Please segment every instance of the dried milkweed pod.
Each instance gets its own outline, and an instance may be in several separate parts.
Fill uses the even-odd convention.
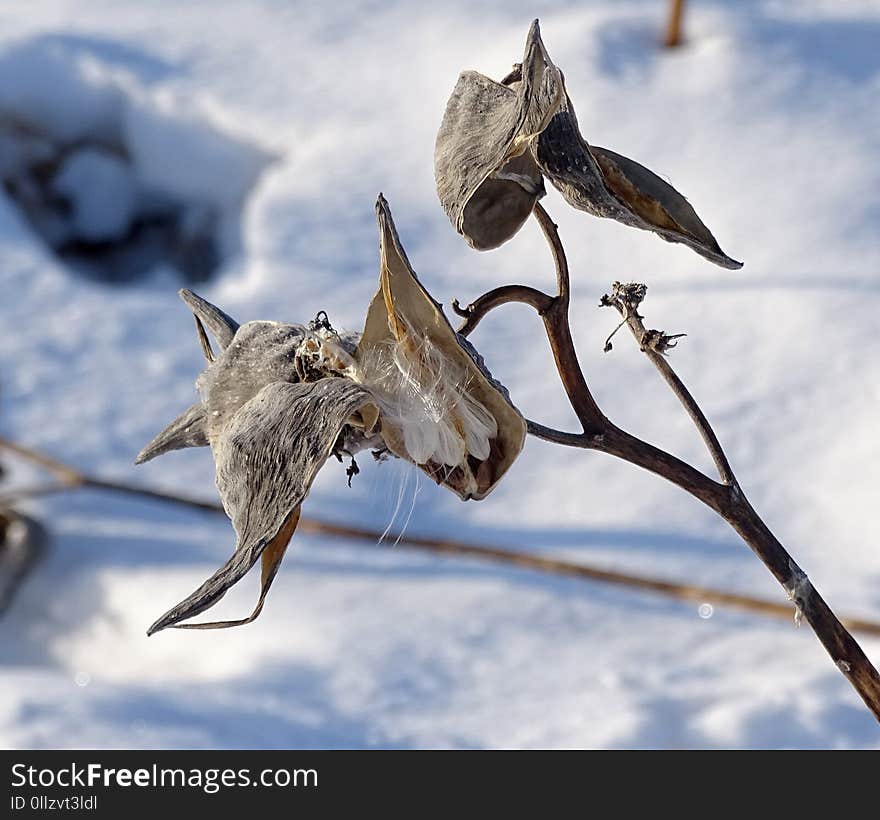
[[[340,438],[349,426],[367,440],[378,415],[369,393],[349,379],[336,377],[337,355],[328,356],[324,370],[306,369],[302,360],[327,341],[331,347],[338,342],[321,329],[259,320],[239,326],[221,311],[187,290],[180,294],[193,309],[209,365],[197,381],[202,400],[181,415],[140,453],[138,463],[173,449],[210,443],[216,467],[216,482],[224,507],[239,537],[231,559],[193,593],[151,625],[150,634],[170,626],[185,628],[216,628],[246,624],[258,616],[299,518],[300,506],[321,466],[339,447]],[[260,560],[262,567],[262,590],[252,615],[240,620],[190,624],[180,623],[211,607],[241,578]],[[203,321],[211,331],[222,351],[216,359],[203,332]]]
[[[149,635],[171,625],[183,628],[220,628],[246,624],[257,618],[299,519],[301,504],[321,466],[332,453],[341,432],[352,416],[371,404],[368,393],[348,379],[326,378],[310,383],[272,382],[239,408],[211,440],[218,490],[238,536],[233,556],[199,588],[150,626]],[[257,563],[261,561],[261,593],[254,611],[245,619],[193,624],[180,624],[212,606]]]
[[[533,145],[532,151],[541,170],[572,206],[600,217],[608,217],[633,227],[652,231],[667,241],[685,244],[707,259],[724,268],[739,269],[743,264],[726,255],[686,198],[668,183],[648,169],[634,161],[607,149],[589,145],[581,136],[572,103],[566,94],[565,103]]]
[[[521,414],[512,404],[504,387],[494,380],[474,348],[454,331],[440,308],[419,282],[401,245],[387,202],[380,195],[377,206],[380,240],[380,286],[370,306],[361,340],[354,355],[361,377],[381,405],[381,434],[389,451],[416,464],[435,480],[455,491],[462,499],[482,499],[491,491],[522,450],[527,427]]]
[[[529,149],[530,143],[547,125],[558,109],[564,89],[561,73],[550,61],[543,46],[536,21],[529,32],[518,83],[513,89],[474,71],[466,71],[461,74],[447,106],[435,145],[435,175],[440,201],[456,229],[477,250],[493,249],[511,238],[528,218],[537,200],[545,194],[542,175]]]
[[[435,173],[440,201],[457,230],[478,250],[493,248],[512,237],[527,218],[543,189],[543,176],[547,177],[572,206],[597,216],[611,218],[637,228],[653,231],[667,241],[684,243],[709,260],[725,268],[736,269],[743,265],[725,254],[684,196],[655,174],[638,163],[609,150],[592,146],[582,137],[562,73],[553,64],[543,44],[537,20],[531,26],[520,71],[514,73],[507,86],[475,72],[462,72],[446,110],[435,147]]]
[[[299,519],[301,506],[316,475],[330,455],[352,455],[367,448],[405,458],[465,499],[486,497],[523,449],[526,423],[470,345],[453,331],[438,305],[417,280],[400,243],[386,201],[380,196],[377,206],[380,241],[380,288],[370,306],[362,336],[338,334],[324,315],[305,326],[258,320],[241,325],[194,293],[182,290],[181,296],[192,309],[208,367],[196,380],[201,400],[178,417],[139,454],[138,464],[177,448],[210,445],[215,463],[217,488],[238,537],[232,557],[200,587],[151,625],[150,634],[165,628],[221,628],[250,623],[259,613]],[[244,619],[204,623],[181,623],[209,609],[259,561],[262,569],[261,593],[254,611]],[[207,336],[209,330],[220,349],[216,355]]]

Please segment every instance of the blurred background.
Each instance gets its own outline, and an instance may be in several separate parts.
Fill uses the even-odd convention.
[[[728,253],[746,264],[738,273],[718,269],[680,245],[569,209],[553,189],[543,203],[558,224],[572,267],[575,338],[595,396],[616,423],[707,470],[712,467],[688,418],[628,337],[601,352],[616,316],[595,307],[614,279],[646,281],[648,325],[687,334],[673,362],[710,418],[755,506],[836,610],[880,619],[880,530],[875,512],[880,475],[878,313],[880,300],[880,7],[871,0],[687,0],[678,47],[665,48],[672,4],[666,0],[547,2],[206,2],[39,2],[0,5],[0,435],[104,477],[215,500],[210,452],[190,449],[134,469],[134,454],[195,396],[193,382],[204,364],[188,310],[175,294],[186,283],[236,318],[305,322],[324,309],[335,326],[359,330],[378,272],[373,202],[380,189],[388,199],[412,264],[433,295],[447,305],[511,281],[552,288],[552,262],[535,224],[496,251],[475,254],[454,231],[435,198],[432,158],[435,133],[459,71],[470,68],[500,79],[520,57],[528,25],[537,15],[549,53],[564,72],[585,139],[643,162],[685,194]],[[260,620],[239,630],[145,635],[147,626],[224,562],[235,542],[227,519],[155,502],[87,490],[20,499],[13,510],[36,524],[26,532],[0,516],[0,744],[4,747],[477,747],[879,747],[876,724],[808,629],[716,606],[670,600],[593,583],[318,535],[297,533]],[[304,511],[340,523],[459,538],[784,600],[773,579],[726,525],[680,490],[603,454],[565,450],[531,439],[517,465],[486,501],[465,504],[406,465],[365,460],[351,490],[334,460],[321,473]],[[526,308],[509,305],[485,320],[472,339],[525,414],[548,425],[575,429],[538,321]],[[41,469],[0,450],[0,495],[46,482]],[[256,576],[237,586],[211,614],[231,618],[249,613],[259,587]],[[863,638],[865,652],[880,662],[880,639]]]

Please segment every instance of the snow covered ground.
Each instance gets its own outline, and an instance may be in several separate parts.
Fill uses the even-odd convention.
[[[594,307],[615,278],[648,281],[648,323],[688,334],[673,361],[712,420],[752,501],[837,611],[880,618],[880,529],[875,508],[880,474],[878,314],[880,303],[880,9],[870,0],[690,2],[687,48],[669,54],[654,48],[666,2],[286,2],[42,2],[0,5],[0,105],[76,130],[91,116],[126,137],[141,183],[218,209],[226,263],[204,294],[237,318],[306,321],[325,308],[335,325],[358,329],[376,280],[375,194],[388,197],[412,263],[435,296],[447,304],[511,280],[551,287],[552,263],[533,224],[500,250],[477,255],[455,234],[435,199],[432,164],[434,134],[459,70],[472,67],[499,78],[518,59],[530,19],[539,15],[549,52],[563,69],[586,138],[644,162],[683,191],[743,271],[727,272],[648,234],[570,211],[554,191],[544,201],[559,226],[573,267],[576,338],[597,399],[617,423],[709,469],[696,433],[628,337],[601,354],[615,317]],[[147,640],[145,628],[223,563],[234,541],[228,521],[151,503],[85,493],[29,502],[28,509],[53,529],[54,546],[0,623],[0,746],[18,747],[880,747],[878,727],[808,629],[719,608],[706,620],[693,605],[535,573],[298,535],[257,623],[225,632],[166,632]],[[133,285],[111,287],[70,271],[48,251],[8,196],[0,198],[0,431],[94,472],[214,498],[212,466],[206,449],[170,455],[135,470],[132,457],[191,397],[202,359],[188,311],[175,295],[180,277],[167,269]],[[519,462],[487,501],[464,504],[401,464],[367,465],[349,491],[342,466],[328,463],[305,506],[306,513],[381,528],[394,516],[416,534],[446,534],[783,599],[764,568],[720,521],[675,488],[599,454],[572,452],[531,440]],[[486,320],[473,339],[526,414],[553,426],[574,427],[536,319],[511,306]],[[211,615],[244,615],[256,599],[256,578],[248,578]],[[9,481],[32,484],[38,473],[16,465]],[[863,639],[867,653],[880,662],[880,640]]]

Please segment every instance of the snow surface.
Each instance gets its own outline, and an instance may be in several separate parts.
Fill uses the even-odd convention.
[[[92,148],[76,152],[62,164],[55,181],[55,190],[67,198],[73,211],[72,220],[76,233],[91,241],[107,241],[124,237],[134,216],[137,192],[133,173],[129,165],[105,150]]]
[[[544,201],[559,226],[572,263],[576,340],[600,405],[621,425],[709,469],[700,441],[666,389],[627,337],[600,352],[615,317],[594,307],[615,278],[648,281],[648,323],[687,335],[673,361],[711,418],[747,493],[832,606],[841,612],[880,618],[880,568],[877,314],[880,300],[880,10],[872,0],[688,4],[688,48],[669,54],[654,48],[666,2],[290,3],[286,2],[46,2],[0,5],[0,108],[11,94],[71,132],[113,115],[108,78],[145,121],[129,123],[156,181],[217,200],[256,174],[236,153],[224,168],[224,136],[280,158],[260,175],[241,215],[241,249],[204,294],[237,318],[306,321],[325,308],[335,325],[359,329],[378,272],[373,198],[384,191],[413,264],[435,296],[447,304],[512,280],[550,288],[552,265],[534,224],[498,251],[477,255],[453,232],[435,198],[431,161],[435,131],[459,70],[472,67],[498,77],[518,58],[530,18],[539,16],[550,53],[563,69],[587,139],[637,159],[673,181],[745,270],[729,273],[653,236],[570,211],[554,192]],[[0,623],[0,746],[11,747],[880,747],[879,728],[808,629],[716,607],[707,619],[692,605],[575,580],[316,537],[297,536],[258,622],[226,632],[167,632],[147,640],[144,628],[221,565],[234,541],[226,520],[130,499],[82,492],[27,504],[55,532],[54,548]],[[0,198],[0,431],[94,472],[213,497],[212,466],[206,449],[169,455],[136,470],[131,461],[143,444],[192,401],[201,356],[190,317],[167,270],[133,287],[111,289],[69,272],[41,245],[9,198]],[[307,502],[305,513],[384,529],[393,514],[414,533],[453,535],[785,600],[768,573],[725,525],[674,487],[600,454],[571,452],[531,440],[519,462],[487,501],[464,504],[401,464],[367,465],[349,491],[342,466],[328,464]],[[551,425],[575,428],[536,321],[525,308],[509,307],[486,320],[473,339],[526,414]],[[249,612],[258,579],[248,578],[210,615],[222,617]],[[89,81],[74,95],[59,95],[72,54]],[[172,141],[157,123],[163,110],[174,123],[193,122]],[[11,481],[32,484],[39,473],[16,465]],[[880,662],[880,640],[865,638],[863,648]]]
[[[205,282],[221,258],[241,251],[240,211],[246,196],[273,157],[252,142],[239,139],[202,110],[200,102],[161,89],[130,72],[130,58],[121,65],[96,58],[95,49],[69,37],[33,37],[16,40],[0,54],[0,174],[7,191],[25,211],[37,234],[80,270],[104,281],[133,281],[163,264],[188,282]]]

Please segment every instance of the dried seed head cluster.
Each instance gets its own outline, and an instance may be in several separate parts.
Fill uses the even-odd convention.
[[[200,400],[182,413],[140,453],[138,463],[175,449],[210,445],[215,462],[217,487],[238,537],[231,559],[193,593],[156,622],[150,633],[167,627],[210,628],[244,624],[257,617],[299,519],[300,508],[319,469],[330,456],[352,455],[366,448],[408,460],[464,500],[485,498],[521,452],[528,426],[469,342],[453,330],[439,305],[422,286],[406,257],[385,199],[380,195],[376,207],[380,241],[380,282],[360,335],[337,333],[324,313],[306,326],[254,320],[241,326],[218,308],[187,290],[180,293],[192,310],[208,367],[197,379]],[[588,144],[581,136],[561,71],[549,60],[536,20],[529,31],[522,63],[502,84],[474,72],[463,72],[449,102],[437,139],[435,169],[440,201],[458,231],[478,250],[495,247],[513,236],[543,196],[545,176],[576,208],[655,232],[669,241],[684,242],[722,267],[740,266],[724,254],[685,199],[660,178],[628,158]],[[246,619],[196,624],[182,623],[214,604],[259,561],[262,567],[262,589],[255,611]],[[220,349],[215,355],[209,332]]]
[[[464,499],[486,497],[523,448],[526,423],[470,345],[455,333],[437,304],[419,282],[404,253],[386,201],[380,196],[377,207],[380,241],[380,285],[368,311],[362,335],[338,334],[324,316],[306,326],[254,320],[241,326],[217,308],[188,290],[180,293],[194,313],[208,366],[196,381],[201,400],[181,414],[139,454],[138,464],[174,449],[210,445],[215,462],[217,487],[238,537],[233,557],[199,588],[152,625],[150,633],[169,627],[216,628],[247,624],[258,615],[298,521],[301,506],[319,469],[331,455],[353,455],[366,447],[389,452],[411,462]],[[257,607],[246,619],[193,624],[181,623],[211,607],[259,561],[262,566],[262,588]],[[215,355],[204,328],[211,332],[221,351]]]

